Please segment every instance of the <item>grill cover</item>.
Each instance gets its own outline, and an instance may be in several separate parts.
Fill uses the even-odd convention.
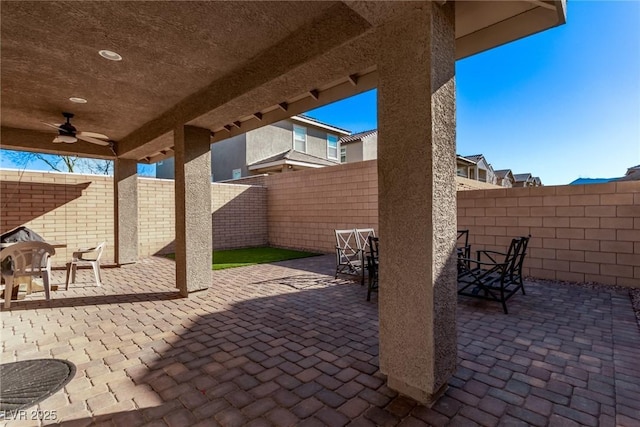
[[[0,240],[1,243],[11,243],[27,241],[40,241],[45,242],[45,239],[32,230],[24,226],[20,226],[1,235]]]

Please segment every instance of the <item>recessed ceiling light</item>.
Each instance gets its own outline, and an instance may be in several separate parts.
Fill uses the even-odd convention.
[[[103,58],[113,61],[120,61],[123,59],[122,56],[115,52],[108,50],[100,50],[99,53]]]
[[[70,97],[69,99],[70,101],[75,103],[84,104],[88,102],[86,99],[78,97]]]

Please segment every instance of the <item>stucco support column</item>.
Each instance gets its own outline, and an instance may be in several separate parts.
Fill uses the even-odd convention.
[[[133,263],[137,262],[138,252],[138,193],[137,164],[136,160],[124,159],[114,159],[114,209],[115,261],[118,265]]]
[[[429,406],[445,391],[448,380],[456,368],[456,296],[455,245],[456,236],[455,137],[455,71],[454,2],[447,2],[443,7],[431,2],[420,2],[406,15],[384,25],[379,43],[378,117],[379,135],[378,151],[380,262],[380,370],[387,376],[390,387]]]
[[[179,126],[174,131],[175,169],[175,208],[176,222],[175,226],[176,254],[176,285],[182,296],[186,296],[191,292],[207,289],[211,283],[212,239],[211,186],[211,163],[210,130],[189,126]]]

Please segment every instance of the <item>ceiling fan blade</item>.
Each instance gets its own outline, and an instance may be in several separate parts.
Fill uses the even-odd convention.
[[[55,125],[50,123],[44,122],[40,122],[43,124],[50,127],[55,129],[59,131],[63,131],[59,126],[61,125]]]
[[[83,135],[79,133],[75,135],[78,139],[91,143],[104,146],[109,146],[110,142],[88,136]]]
[[[93,138],[103,139],[107,140],[110,138],[109,137],[103,134],[95,132],[91,132],[83,131],[81,132],[77,132],[76,135],[79,136],[85,136]]]
[[[63,142],[60,137],[55,137],[52,142],[55,143],[61,143]]]

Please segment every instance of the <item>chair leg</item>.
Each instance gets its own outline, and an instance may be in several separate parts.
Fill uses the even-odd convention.
[[[14,280],[12,276],[4,276],[5,282],[4,304],[5,309],[6,308],[10,308],[11,304],[12,293],[14,284]]]
[[[77,264],[72,262],[71,269],[71,283],[76,283],[76,278]]]
[[[66,264],[66,281],[65,290],[68,290],[70,275],[71,274],[72,262],[71,264],[70,262]]]
[[[51,299],[50,284],[49,275],[47,271],[46,271],[42,273],[43,284],[45,295],[45,299],[48,301],[52,300]]]
[[[96,286],[101,286],[100,270],[99,263],[97,262],[91,262],[92,267],[94,272],[95,280],[96,278]]]
[[[501,302],[502,304],[503,310],[505,314],[508,314],[507,306],[506,305],[506,301],[502,300]]]

